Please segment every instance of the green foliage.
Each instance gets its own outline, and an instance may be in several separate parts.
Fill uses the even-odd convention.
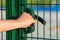
[[[39,4],[37,5],[42,6],[44,5],[38,5],[40,4],[50,4],[54,1],[56,0],[27,0],[27,4],[32,4],[32,5],[35,4]],[[30,6],[31,6],[31,5],[27,5]],[[49,5],[47,5],[47,6],[48,6]]]
[[[54,1],[55,1],[57,0],[27,0],[27,4],[49,4],[53,2]],[[2,6],[5,6],[6,4],[5,0],[2,0]],[[0,1],[0,7],[1,5],[1,0]],[[58,0],[59,3],[60,1],[60,0]]]
[[[2,3],[1,1],[1,0],[0,0],[0,6],[1,6],[1,2],[3,7],[4,6],[6,5],[5,0],[2,0]]]
[[[54,1],[56,0],[27,0],[27,4],[32,4],[30,3],[35,4],[49,4]]]

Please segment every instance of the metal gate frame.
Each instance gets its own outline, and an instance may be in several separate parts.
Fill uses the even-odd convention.
[[[26,9],[26,0],[18,0],[16,1],[16,0],[6,0],[6,19],[17,19],[22,14],[22,12],[24,12],[25,11],[26,12],[25,8]],[[27,33],[32,33],[28,31],[28,32],[27,32],[27,29],[17,29],[17,30],[8,31],[8,32],[6,32],[6,40],[27,40],[27,38],[35,38],[35,37],[27,37]],[[44,1],[43,4],[39,4],[39,5],[43,5],[43,13],[44,13],[44,5],[50,5],[50,8],[51,8],[51,5],[57,5],[56,7],[56,25],[57,27],[56,27],[56,30],[57,32],[56,32],[56,39],[53,39],[53,40],[58,40],[58,4],[44,4]],[[44,40],[47,39],[47,40],[52,40],[51,38],[51,9],[50,9],[50,39],[45,38],[45,27],[43,28],[43,31],[44,33],[43,33],[44,34],[43,36],[44,36],[44,38],[38,38],[38,34],[37,34],[37,38],[36,39],[40,40],[39,39],[44,39]],[[45,14],[44,14],[43,18],[45,18]],[[56,3],[58,2],[58,0],[56,0]],[[50,3],[51,3],[51,0],[50,0]],[[21,5],[20,8],[19,5]],[[31,15],[34,15],[34,14],[31,14]],[[24,7],[21,6],[23,5]],[[31,4],[32,6],[33,4]],[[37,6],[38,4],[36,4]],[[32,13],[34,13],[33,11]],[[31,9],[32,12],[32,9]],[[33,32],[34,30],[32,31]],[[37,18],[38,19],[38,17]],[[33,25],[33,26],[35,26]],[[33,35],[31,34],[31,35]],[[17,3],[17,4],[16,3]],[[23,4],[22,3],[23,3]],[[25,5],[24,4],[25,4]],[[38,9],[38,8],[37,8]],[[2,10],[2,9],[1,9]],[[38,12],[37,12],[38,13]],[[37,14],[38,15],[38,14]],[[37,22],[38,23],[38,22]],[[38,25],[38,24],[37,24]],[[34,29],[34,28],[33,28]],[[25,30],[25,31],[24,31]],[[3,40],[3,39],[2,40]]]
[[[41,22],[41,23],[45,25],[46,24],[45,20],[44,20],[40,17],[36,15],[35,15],[33,10],[26,7],[27,3],[27,0],[6,0],[6,19],[16,19],[24,12],[30,13],[30,16],[31,14],[34,19],[35,19],[35,18]],[[30,25],[32,26],[26,29],[19,29],[6,32],[6,40],[27,40],[27,34],[30,33],[31,33],[32,36],[32,33],[35,29],[34,25]]]
[[[26,0],[6,0],[6,18],[9,19],[17,19],[22,13],[22,11],[23,13],[26,8],[26,6],[24,4],[26,4]],[[34,32],[34,28],[33,26],[34,26],[35,25],[32,26],[30,27],[33,27],[32,29],[31,28],[25,29],[19,29],[6,32],[6,40],[26,40],[28,39],[24,37],[28,37],[26,36],[28,35],[25,33],[30,31],[26,31],[30,29],[32,30],[31,33],[33,30]],[[33,17],[35,15],[31,13]],[[23,5],[21,4],[22,2],[23,4]],[[19,5],[20,3],[20,7]]]

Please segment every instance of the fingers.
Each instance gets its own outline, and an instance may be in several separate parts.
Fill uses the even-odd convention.
[[[33,21],[31,21],[27,23],[27,22],[26,20],[26,25],[23,27],[21,28],[27,28],[35,24],[35,20]]]
[[[20,16],[19,21],[24,22],[25,23],[24,27],[21,28],[24,28],[31,27],[29,26],[35,23],[35,21],[31,15],[29,13],[23,12],[24,13]]]
[[[27,15],[28,13],[27,12],[23,12],[22,16],[23,15]]]
[[[28,18],[28,17],[32,18],[32,15],[31,17],[30,13],[23,12],[23,13],[19,18],[25,17]]]

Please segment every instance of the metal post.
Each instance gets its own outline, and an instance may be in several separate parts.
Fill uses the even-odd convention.
[[[15,0],[6,0],[6,19],[16,19],[15,16],[16,16],[15,13]],[[6,32],[6,40],[15,40],[16,32],[16,30],[13,30]]]
[[[22,0],[6,0],[6,19],[15,19],[19,17],[22,13],[23,12],[22,9],[24,9],[21,4],[21,6],[18,6],[21,1],[22,4]],[[27,36],[27,34],[25,34],[23,29],[16,29],[18,30],[13,30],[6,32],[6,40],[27,40],[27,38],[22,38],[25,37]],[[17,1],[17,5],[16,3]]]
[[[6,19],[16,19],[21,15],[22,15],[23,12],[29,12],[34,18],[34,12],[33,12],[31,11],[33,10],[29,9],[26,8],[27,4],[26,5],[27,1],[28,0],[6,0]],[[27,33],[30,33],[34,31],[34,26],[33,24],[30,28],[24,29],[20,28],[22,29],[13,30],[6,32],[6,40],[27,40]]]

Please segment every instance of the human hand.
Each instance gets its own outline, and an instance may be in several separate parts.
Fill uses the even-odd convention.
[[[21,28],[26,28],[30,26],[30,25],[35,23],[35,21],[32,16],[28,13],[24,12],[17,20],[21,22],[23,22],[23,27]]]

